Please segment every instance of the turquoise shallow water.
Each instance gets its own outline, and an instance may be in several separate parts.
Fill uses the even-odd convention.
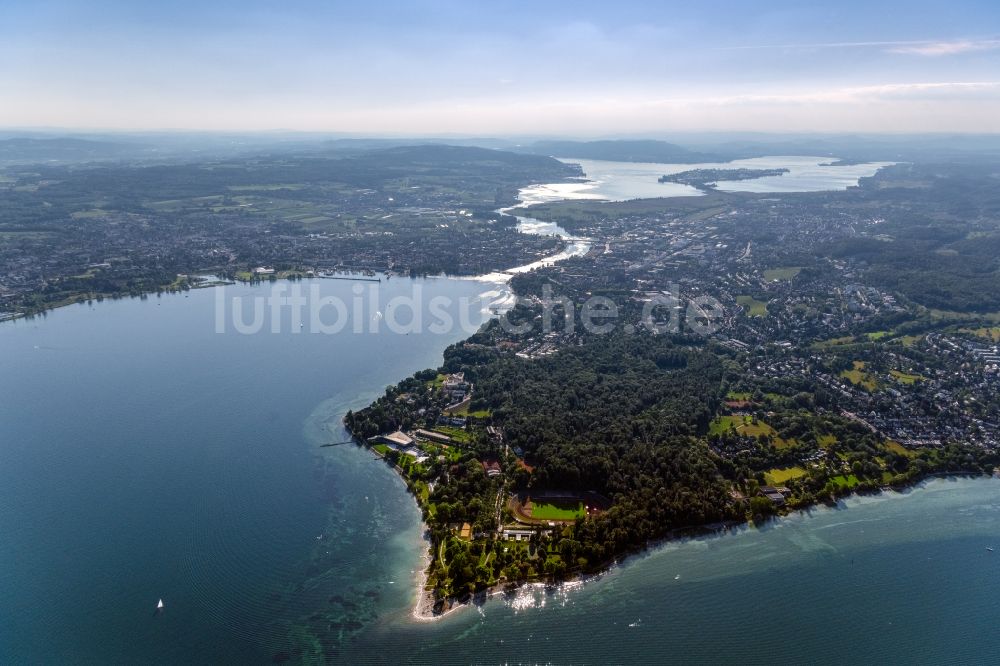
[[[553,590],[535,587],[425,625],[402,621],[375,626],[359,643],[359,660],[376,654],[378,663],[573,663],[577,664],[690,663],[995,663],[1000,640],[996,627],[1000,613],[1000,479],[933,480],[909,492],[845,500],[836,509],[820,508],[759,528],[742,528],[722,535],[670,543],[629,559],[598,579]]]
[[[934,480],[908,493],[853,499],[757,529],[668,544],[631,558],[596,580],[552,590],[530,588],[427,624],[412,619],[413,581],[423,553],[418,512],[395,473],[355,446],[317,447],[345,439],[338,419],[349,406],[366,404],[381,388],[420,368],[436,364],[445,345],[466,335],[314,335],[282,325],[278,334],[215,334],[215,290],[63,309],[43,319],[0,324],[0,663],[270,663],[274,657],[306,658],[321,648],[337,663],[804,663],[883,662],[922,663],[993,663],[1000,650],[1000,480]],[[475,282],[430,280],[422,283],[429,293],[474,296],[486,287]],[[408,279],[383,284],[383,301],[413,289]],[[349,297],[352,282],[323,281],[323,293]],[[230,287],[227,295],[267,296],[269,287]],[[162,596],[167,612],[153,617],[153,607]]]

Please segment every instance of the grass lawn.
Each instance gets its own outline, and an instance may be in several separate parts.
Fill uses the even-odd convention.
[[[1000,327],[982,327],[977,329],[959,329],[963,332],[970,333],[982,338],[989,339],[995,343],[1000,342]]]
[[[793,439],[784,439],[780,437],[774,437],[772,444],[774,448],[780,450],[784,449],[789,448],[797,444],[797,440]]]
[[[841,337],[838,337],[815,343],[813,347],[818,349],[822,349],[853,344],[854,344],[855,340],[853,336],[845,336]]]
[[[878,388],[877,381],[873,377],[864,371],[866,366],[865,362],[861,361],[853,361],[853,370],[846,370],[841,373],[841,377],[848,379],[852,384],[862,386],[870,391],[874,391]]]
[[[736,401],[746,401],[750,400],[751,396],[751,392],[739,392],[731,391],[727,393],[726,398],[727,400]]]
[[[903,346],[910,347],[914,345],[920,340],[922,336],[905,335],[898,339]]]
[[[471,442],[471,434],[464,429],[451,426],[440,425],[434,428],[434,432],[438,432],[452,438],[452,440],[458,443],[467,443]]]
[[[866,334],[869,340],[873,341],[877,341],[892,335],[892,331],[878,331],[874,332],[870,332]]]
[[[804,476],[808,473],[802,467],[794,466],[787,468],[775,468],[765,472],[765,478],[769,484],[774,485],[782,484],[790,480]]]
[[[821,448],[827,448],[832,445],[836,443],[837,440],[835,436],[831,434],[824,434],[820,435],[817,435],[817,442]]]
[[[752,317],[763,316],[767,315],[767,306],[766,302],[760,301],[755,299],[751,296],[747,295],[741,295],[737,297],[737,303],[745,309],[748,315]]]
[[[452,410],[445,410],[450,414],[456,416],[463,416],[481,419],[486,419],[491,417],[491,411],[488,409],[483,409],[472,411],[469,408],[471,401],[466,399],[459,408]]]
[[[571,521],[577,518],[585,517],[586,513],[584,505],[581,501],[577,500],[567,501],[538,501],[532,498],[531,502],[532,506],[531,513],[532,518],[543,520],[548,520]]]
[[[890,375],[900,383],[909,385],[925,379],[922,375],[905,373],[897,370],[890,370]]]
[[[832,481],[841,488],[846,488],[850,489],[856,487],[860,482],[856,475],[852,474],[848,475],[841,475],[831,478]]]
[[[766,281],[774,281],[789,280],[795,277],[803,269],[800,267],[785,267],[765,270],[763,275]]]
[[[753,416],[735,416],[727,415],[718,417],[710,423],[709,434],[718,435],[728,432],[733,426],[739,435],[749,437],[770,436],[774,438],[774,447],[779,449],[786,448],[795,444],[795,440],[787,440],[777,437],[776,431],[769,425],[762,421],[753,422]]]
[[[900,443],[893,440],[888,440],[884,443],[886,449],[900,455],[911,458],[916,456],[916,453],[906,448]]]

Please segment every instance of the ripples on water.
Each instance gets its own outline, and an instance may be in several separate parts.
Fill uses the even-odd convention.
[[[845,500],[836,509],[818,508],[777,521],[761,529],[743,527],[715,536],[671,542],[629,559],[596,579],[551,588],[530,585],[429,625],[396,620],[362,633],[353,656],[380,646],[375,663],[662,663],[679,660],[689,663],[843,663],[848,653],[851,661],[896,663],[989,662],[1000,646],[1000,636],[992,629],[996,618],[995,590],[1000,589],[1000,561],[985,547],[1000,544],[1000,481],[993,479],[932,480],[914,491]]]
[[[390,608],[408,608],[414,591],[403,571],[412,569],[420,515],[398,476],[365,451],[348,445],[319,449],[319,444],[347,438],[338,420],[348,407],[363,407],[388,384],[441,361],[443,347],[467,335],[457,328],[445,335],[315,335],[290,331],[249,335],[215,333],[215,290],[205,289],[186,294],[62,308],[41,319],[0,323],[0,610],[0,663],[184,663],[263,662],[290,646],[300,650],[331,650]],[[475,297],[489,287],[469,280],[399,280],[381,284],[383,302],[422,283],[425,296]],[[350,303],[350,281],[316,281],[324,294],[337,294]],[[271,285],[236,285],[225,293],[267,297]],[[154,605],[162,596],[167,609],[154,618]]]

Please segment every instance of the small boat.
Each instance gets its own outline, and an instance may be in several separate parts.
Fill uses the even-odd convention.
[[[994,548],[992,547],[988,547],[985,549],[989,552],[994,552]]]
[[[159,599],[156,608],[156,610],[158,613],[163,611],[164,609],[164,603],[162,599]]]

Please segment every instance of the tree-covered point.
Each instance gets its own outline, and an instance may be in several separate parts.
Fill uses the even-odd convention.
[[[821,381],[804,376],[749,381],[745,357],[705,339],[644,333],[583,336],[551,356],[529,359],[504,351],[502,327],[493,321],[466,342],[448,348],[443,368],[421,372],[391,388],[369,408],[347,414],[346,424],[358,438],[435,426],[444,413],[438,391],[443,373],[460,373],[476,387],[468,410],[485,416],[467,419],[462,442],[446,447],[424,444],[430,459],[416,465],[404,454],[387,451],[387,460],[398,467],[421,506],[433,542],[430,582],[440,597],[458,596],[504,582],[559,577],[598,569],[613,559],[681,529],[715,523],[762,519],[788,507],[801,507],[854,492],[909,484],[933,473],[984,473],[1000,462],[995,452],[956,444],[912,450],[885,439],[863,423],[841,415],[836,397]],[[606,498],[607,504],[577,520],[534,527],[529,545],[502,539],[503,528],[518,522],[508,506],[517,497],[546,495]],[[821,369],[832,373],[851,366],[835,353]],[[873,350],[868,354],[873,371],[894,358]],[[761,494],[764,486],[782,486],[780,504]],[[484,471],[488,460],[498,461],[500,474],[492,477]],[[515,315],[526,320],[536,313],[532,307],[520,306]]]

